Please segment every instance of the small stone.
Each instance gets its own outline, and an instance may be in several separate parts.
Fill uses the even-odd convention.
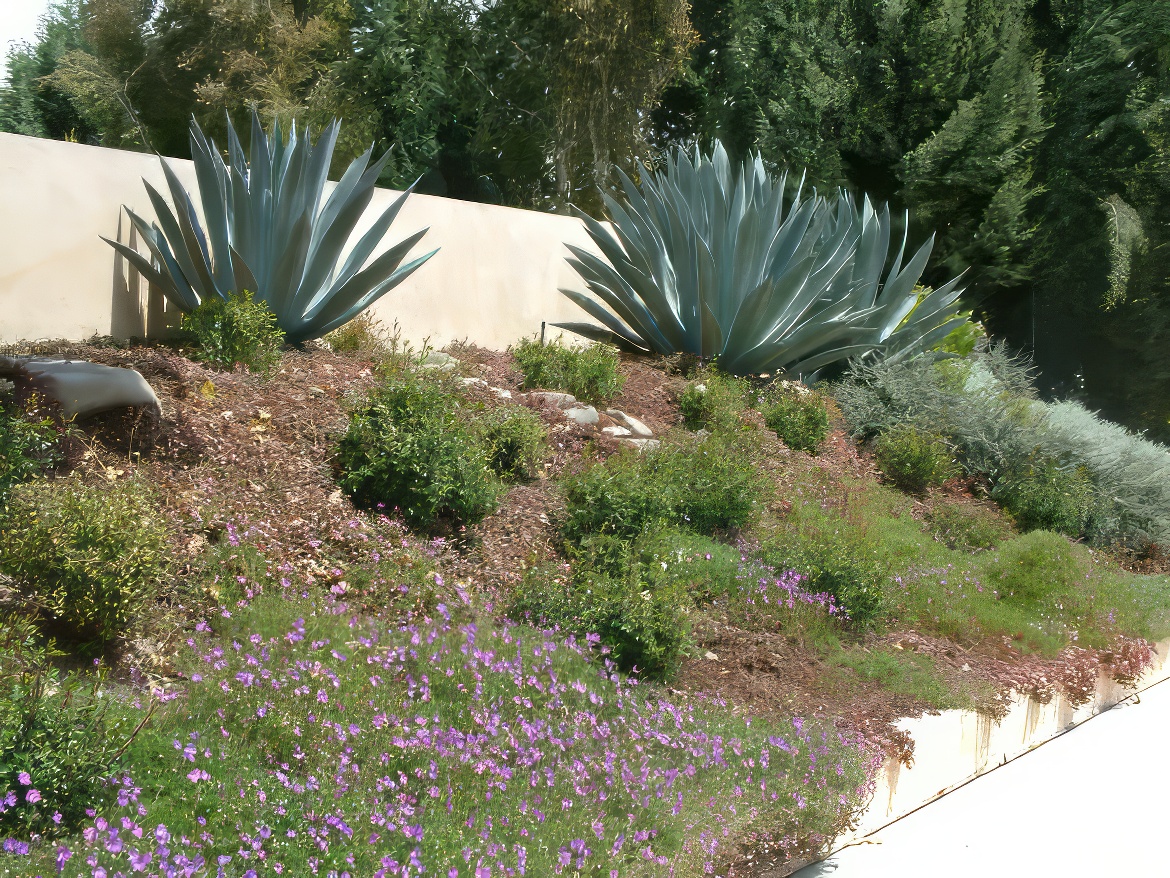
[[[621,437],[627,437],[631,435],[631,431],[625,427],[615,426],[602,427],[602,432],[616,438]]]
[[[704,655],[705,659],[717,661],[719,657],[714,652],[710,651],[706,651]]]
[[[311,396],[322,396],[325,394],[325,390],[320,387],[316,386],[309,386],[308,390]]]
[[[499,399],[512,399],[512,395],[511,391],[503,388],[491,387],[490,389]]]
[[[561,409],[567,409],[577,405],[577,400],[573,395],[565,393],[546,391],[537,391],[529,394],[529,398],[541,401]]]
[[[632,435],[641,438],[649,438],[653,436],[653,432],[644,423],[637,419],[620,410],[610,409],[604,412],[615,421],[628,429]]]
[[[597,424],[599,420],[599,415],[596,409],[591,406],[582,406],[578,405],[564,410],[564,414],[567,419],[575,422],[583,426],[589,426]]]
[[[456,370],[458,366],[458,360],[448,354],[436,351],[431,351],[420,363],[421,368],[434,369],[445,372],[451,372]]]
[[[460,383],[466,386],[486,387],[487,383],[483,378],[464,377],[460,379]]]

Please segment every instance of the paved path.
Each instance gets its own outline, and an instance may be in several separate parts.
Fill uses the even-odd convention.
[[[1033,878],[1056,876],[1091,876],[1126,878],[1170,875],[1170,681],[1166,681],[1098,716],[1050,742],[875,833],[867,839],[797,873],[798,878]]]

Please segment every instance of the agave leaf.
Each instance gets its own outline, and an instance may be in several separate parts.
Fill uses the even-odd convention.
[[[267,136],[253,112],[251,148],[246,153],[229,118],[227,162],[193,120],[190,137],[203,219],[171,168],[163,161],[171,205],[152,187],[147,188],[162,228],[153,229],[139,218],[131,217],[155,260],[126,253],[129,248],[110,242],[183,310],[193,310],[204,297],[249,289],[272,309],[287,337],[297,341],[313,337],[345,321],[402,281],[430,258],[433,252],[402,266],[402,260],[427,230],[414,234],[365,266],[366,261],[381,242],[411,189],[395,201],[357,242],[339,269],[343,252],[372,197],[373,190],[390,154],[371,163],[372,149],[353,161],[326,200],[323,188],[340,127],[336,120],[325,127],[314,145],[311,131],[291,125],[286,140],[278,123]]]
[[[399,267],[387,277],[384,266],[375,261],[370,267],[355,275],[338,296],[327,301],[323,309],[312,323],[313,338],[322,335],[350,321],[355,316],[406,279],[438,252],[437,248]],[[352,293],[370,284],[374,284],[363,296],[346,307],[345,301]]]
[[[592,324],[573,322],[565,323],[552,323],[555,328],[563,329],[594,341],[612,345],[628,353],[645,355],[649,352],[639,345],[614,332]]]
[[[144,180],[144,184],[155,211],[162,234],[171,240],[181,240],[183,236],[178,223],[164,200],[154,187]],[[175,260],[188,283],[194,291],[199,302],[213,293],[200,279],[207,276],[205,272],[201,275],[196,269],[187,248],[180,248],[173,253]]]
[[[736,167],[718,141],[710,157],[678,150],[667,156],[662,171],[643,170],[639,184],[619,173],[624,199],[606,198],[613,232],[585,216],[585,225],[604,258],[570,248],[571,262],[595,300],[570,290],[561,291],[602,323],[589,337],[620,336],[631,345],[663,353],[682,351],[719,357],[722,365],[735,371],[783,368],[819,369],[837,359],[882,348],[885,335],[898,335],[894,343],[929,344],[952,315],[954,289],[913,309],[912,290],[929,257],[929,243],[903,266],[907,237],[903,229],[897,255],[890,262],[891,220],[888,206],[877,207],[866,197],[858,204],[843,190],[832,201],[806,189],[803,175],[789,198],[786,177],[771,178],[758,155]]]
[[[585,310],[604,324],[605,331],[622,338],[629,344],[645,351],[645,348],[641,346],[638,336],[611,313],[606,310],[602,305],[575,291],[567,290],[562,290],[563,293]]]

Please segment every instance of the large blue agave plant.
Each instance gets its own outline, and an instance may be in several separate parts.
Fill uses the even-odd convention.
[[[372,148],[353,161],[327,199],[323,193],[340,122],[328,124],[314,145],[310,131],[299,132],[294,122],[285,142],[278,122],[269,137],[253,112],[250,152],[247,156],[229,119],[227,163],[193,120],[190,141],[206,230],[201,224],[192,199],[164,159],[162,165],[175,210],[171,208],[156,189],[144,181],[159,222],[151,225],[127,208],[130,219],[152,254],[152,260],[119,242],[106,239],[181,311],[193,311],[205,298],[250,290],[271,308],[290,343],[313,339],[347,322],[419,268],[437,249],[404,264],[402,260],[428,229],[413,233],[364,266],[402,207],[413,186],[395,200],[341,261],[343,250],[372,197],[376,182],[389,154],[371,163]]]
[[[867,197],[859,207],[844,189],[833,202],[815,193],[803,197],[803,178],[791,199],[785,199],[786,175],[777,179],[768,174],[759,156],[755,156],[736,168],[719,142],[710,158],[680,150],[668,158],[664,172],[644,172],[640,187],[622,173],[623,199],[605,198],[613,222],[608,226],[581,214],[601,256],[572,245],[570,262],[600,302],[577,291],[560,290],[602,324],[566,323],[559,326],[590,338],[614,342],[625,348],[665,354],[685,352],[718,359],[720,367],[736,375],[775,371],[808,375],[840,359],[875,353],[894,359],[930,349],[966,320],[958,312],[958,277],[921,297],[915,287],[933,247],[933,237],[905,262],[907,240],[904,232],[896,256],[890,261],[891,222],[888,206],[876,211]]]

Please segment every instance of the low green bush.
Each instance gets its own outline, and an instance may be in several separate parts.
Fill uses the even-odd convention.
[[[1050,460],[1040,460],[1018,469],[1009,470],[997,483],[991,495],[1010,513],[1021,530],[1050,530],[1079,539],[1090,529],[1095,505],[1093,486],[1088,474],[1082,467],[1064,467]]]
[[[56,633],[84,643],[104,644],[124,630],[139,605],[159,588],[171,567],[167,525],[152,501],[149,487],[133,478],[95,488],[72,478],[58,481],[35,481],[14,488],[0,518],[0,569],[52,619]]]
[[[46,469],[59,463],[61,459],[56,428],[51,418],[29,414],[14,405],[6,405],[0,398],[0,506],[4,501],[12,486],[29,480]]]
[[[741,416],[746,407],[747,384],[740,379],[724,375],[711,369],[706,369],[683,390],[679,397],[678,402],[685,426],[691,430],[705,429],[715,432],[738,428],[741,423]]]
[[[99,695],[106,676],[99,670],[88,673],[64,672],[53,664],[63,653],[41,645],[33,624],[21,618],[0,618],[0,789],[14,793],[16,801],[13,805],[0,798],[0,836],[46,834],[73,828],[85,818],[85,811],[101,800],[112,765],[134,730],[124,715],[111,716],[111,698]]]
[[[775,432],[788,447],[814,454],[829,433],[829,417],[824,398],[818,393],[794,382],[783,381],[771,386],[760,396],[759,407],[767,427]]]
[[[881,614],[884,602],[884,583],[888,577],[886,567],[862,541],[843,534],[830,532],[805,534],[791,532],[775,536],[761,547],[760,560],[779,571],[794,571],[808,577],[803,587],[807,592],[830,594],[852,623],[862,626],[870,624]]]
[[[994,548],[1014,535],[1013,528],[1000,512],[981,505],[939,502],[927,514],[927,523],[930,533],[939,541],[951,549],[969,552],[981,551]]]
[[[477,522],[495,509],[500,486],[488,465],[488,456],[473,419],[460,393],[437,380],[407,372],[386,377],[372,390],[366,401],[352,412],[346,433],[341,439],[336,458],[340,485],[360,507],[390,512],[397,508],[411,526],[428,530],[443,521],[458,525]]]
[[[1036,530],[1003,544],[984,568],[984,582],[998,592],[1000,599],[1017,604],[1062,603],[1061,596],[1076,598],[1078,592],[1084,590],[1091,570],[1086,550],[1070,543],[1066,537],[1049,531]]]
[[[537,476],[547,451],[547,432],[539,416],[535,411],[521,406],[506,405],[487,409],[478,415],[475,420],[482,441],[486,448],[488,466],[499,476],[507,481],[530,480]]]
[[[593,534],[611,534],[628,541],[655,527],[673,526],[708,535],[740,527],[747,522],[761,490],[760,477],[748,454],[734,444],[712,436],[701,442],[665,442],[660,448],[640,454],[629,449],[566,479],[565,488],[568,507],[562,532],[571,545],[577,545]]]
[[[689,641],[688,617],[691,601],[684,586],[678,582],[652,586],[634,573],[618,578],[587,569],[574,572],[566,565],[555,567],[541,567],[530,570],[518,589],[508,610],[509,617],[515,620],[555,626],[581,635],[597,634],[619,667],[627,671],[635,670],[654,677],[666,677],[678,666]]]
[[[743,559],[740,550],[702,535],[676,528],[663,528],[650,531],[631,541],[609,534],[595,534],[584,539],[580,545],[570,547],[569,555],[576,570],[588,570],[614,578],[633,576],[653,588],[669,585],[678,585],[684,588],[695,603],[707,602],[736,589]]]
[[[619,373],[620,359],[618,350],[614,347],[597,343],[581,348],[566,347],[557,341],[546,344],[531,338],[520,341],[509,349],[524,377],[524,389],[540,389],[566,392],[583,401],[593,404],[603,404],[620,394],[626,379]]]
[[[958,468],[953,460],[951,450],[945,439],[937,434],[927,432],[905,423],[883,434],[875,442],[875,457],[878,465],[887,478],[900,489],[913,493],[923,493],[927,488],[939,485],[958,474]]]
[[[254,300],[252,291],[245,291],[233,293],[225,300],[214,297],[207,298],[193,311],[182,317],[182,328],[191,335],[194,342],[194,358],[216,368],[230,370],[241,364],[250,371],[268,377],[279,367],[284,338],[276,316],[263,301]]]

